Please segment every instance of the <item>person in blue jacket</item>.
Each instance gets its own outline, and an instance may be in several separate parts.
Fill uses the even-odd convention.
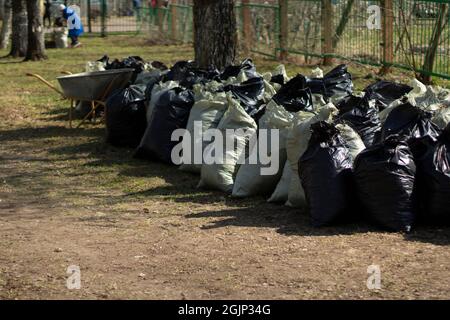
[[[63,17],[67,20],[67,26],[69,31],[68,36],[71,40],[71,48],[75,48],[81,45],[81,44],[78,40],[79,36],[84,33],[84,31],[82,23],[80,18],[72,8],[68,8],[64,5],[62,3],[59,7],[59,8],[62,12]]]

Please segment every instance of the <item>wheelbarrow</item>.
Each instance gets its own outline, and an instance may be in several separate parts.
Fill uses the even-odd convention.
[[[88,119],[92,116],[95,122],[96,109],[100,106],[105,106],[105,101],[109,94],[116,90],[124,88],[131,79],[134,69],[128,68],[124,69],[120,69],[72,74],[65,72],[67,75],[61,76],[56,78],[60,84],[61,90],[39,75],[31,73],[27,73],[27,75],[36,78],[60,94],[62,98],[70,100],[69,119],[69,125],[72,129],[72,115],[74,107],[74,101],[85,101],[90,102],[91,108],[90,112],[84,117],[77,127],[78,129]]]

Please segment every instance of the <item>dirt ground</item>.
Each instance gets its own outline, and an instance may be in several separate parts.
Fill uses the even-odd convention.
[[[23,63],[8,59],[0,61],[0,218],[0,299],[283,299],[450,299],[450,228],[419,228],[409,235],[381,232],[364,224],[317,229],[311,228],[306,213],[279,205],[269,204],[262,198],[236,200],[219,193],[199,190],[195,187],[199,178],[165,165],[132,159],[132,150],[114,148],[105,144],[103,124],[89,125],[80,129],[69,129],[67,125],[67,103],[34,80],[23,76],[26,71],[32,70],[52,79],[62,70],[80,71],[86,60],[100,57],[105,49],[103,40],[84,39],[86,46],[78,51],[52,51],[47,62]],[[190,55],[190,49],[175,47],[143,47],[139,44],[120,47],[120,39],[108,38],[108,44],[116,44],[113,54],[119,58],[128,54],[140,54],[146,58],[158,56],[165,62],[174,62],[180,54]],[[379,265],[381,272],[381,290],[369,290],[366,285],[368,265]],[[81,289],[68,289],[66,283],[69,276],[67,270],[70,265],[79,266],[81,273]],[[260,64],[277,64],[260,60]]]

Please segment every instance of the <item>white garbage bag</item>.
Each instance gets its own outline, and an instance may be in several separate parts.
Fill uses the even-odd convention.
[[[289,112],[283,107],[278,105],[272,100],[266,105],[266,111],[259,121],[259,129],[268,130],[266,135],[262,134],[261,130],[258,136],[259,142],[264,138],[268,147],[267,151],[269,152],[272,163],[269,165],[262,163],[260,155],[256,153],[257,164],[250,164],[250,160],[247,159],[246,163],[240,166],[238,173],[236,177],[232,195],[236,197],[245,197],[257,195],[265,195],[273,192],[282,175],[283,167],[286,161],[286,151],[285,142],[288,130],[293,124],[294,114]],[[278,140],[275,135],[274,137],[277,141],[277,145],[272,145],[272,133],[271,129],[277,129]],[[261,170],[270,166],[272,169],[269,175]],[[257,147],[251,151],[257,153]]]
[[[301,111],[297,113],[293,113],[287,112],[283,107],[279,107],[271,113],[269,113],[270,119],[273,123],[279,123],[280,127],[283,123],[286,128],[280,131],[281,133],[280,145],[286,145],[287,136],[289,135],[292,128],[296,123],[305,121],[310,118],[314,116],[314,114],[309,112]],[[268,200],[268,202],[281,202],[285,203],[288,199],[289,187],[291,182],[292,174],[292,170],[288,160],[286,161],[282,173],[282,175],[274,191],[271,196]]]
[[[291,167],[288,161],[286,161],[284,165],[281,177],[274,191],[271,196],[267,201],[270,202],[277,202],[284,203],[288,200],[288,196],[290,183],[292,176],[292,172]]]
[[[246,197],[258,195],[266,195],[272,193],[281,177],[282,171],[282,167],[286,161],[286,152],[285,148],[281,149],[272,150],[269,146],[268,151],[272,162],[268,164],[262,163],[261,159],[255,147],[251,152],[255,152],[255,158],[257,159],[257,163],[251,163],[248,157],[245,163],[240,166],[236,177],[232,192],[232,196],[237,197]],[[268,129],[266,139],[270,147],[271,134]],[[270,166],[271,168],[270,172],[264,173],[263,168],[269,169]],[[260,132],[258,139],[263,139]]]
[[[227,94],[228,106],[217,128],[220,132],[223,138],[221,142],[221,147],[217,139],[205,148],[204,155],[210,156],[209,164],[206,158],[204,163],[201,168],[201,179],[198,186],[201,187],[220,190],[228,193],[232,192],[234,182],[234,178],[237,172],[238,167],[238,162],[245,159],[245,154],[246,146],[250,136],[255,135],[257,126],[255,122],[245,111],[236,100],[233,99],[231,93]],[[234,147],[227,150],[226,143],[227,139],[234,142]],[[221,160],[221,162],[211,161],[213,157]],[[242,132],[233,131],[240,128]],[[241,134],[243,132],[246,134]]]
[[[317,67],[311,71],[310,77],[313,78],[323,78],[324,75],[323,70],[318,67]]]
[[[443,107],[438,110],[435,113],[432,118],[432,122],[436,124],[439,128],[444,129],[450,122],[450,107]]]
[[[195,150],[201,150],[201,156],[209,143],[202,140],[202,135],[198,137],[201,140],[196,140],[194,129],[194,125],[199,126],[198,128],[204,133],[207,129],[217,128],[217,127],[225,112],[228,106],[227,98],[225,92],[215,93],[211,93],[204,90],[201,97],[201,100],[196,101],[191,109],[186,129],[188,134],[182,139],[190,139],[191,151],[191,164],[182,164],[179,169],[185,171],[196,173],[200,173],[202,164],[194,164],[194,154]],[[199,143],[201,148],[197,148]],[[200,96],[197,93],[196,98]]]
[[[349,152],[353,160],[355,159],[358,154],[366,148],[364,143],[363,141],[357,132],[348,125],[346,124],[341,124],[343,123],[335,125],[337,126],[335,127],[339,130],[340,134],[344,140],[346,146],[349,150]]]

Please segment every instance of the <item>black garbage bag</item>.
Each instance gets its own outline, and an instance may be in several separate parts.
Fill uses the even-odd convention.
[[[106,65],[105,69],[115,69],[128,68],[132,68],[136,70],[137,71],[142,72],[144,69],[145,62],[144,61],[141,57],[137,56],[130,56],[121,60],[115,59],[110,63]]]
[[[162,161],[168,163],[173,163],[171,159],[171,153],[174,146],[178,144],[178,141],[170,141],[173,130],[186,128],[187,123],[190,111],[194,103],[194,93],[190,90],[185,90],[179,87],[176,87],[165,92],[157,99],[151,117],[144,135],[139,146],[136,151],[135,156],[139,158],[143,158]]]
[[[152,67],[161,71],[164,71],[169,69],[163,62],[157,61],[153,61],[150,63]]]
[[[226,67],[220,75],[220,79],[222,80],[226,80],[231,77],[237,77],[241,71],[242,70],[244,70],[244,72],[248,79],[250,79],[256,77],[261,77],[257,74],[256,69],[256,68],[253,62],[250,58],[248,58],[244,60],[238,65],[231,65]]]
[[[230,91],[235,99],[239,101],[241,105],[248,114],[251,114],[258,111],[263,102],[261,98],[264,93],[265,88],[263,78],[259,77],[255,77],[236,85],[230,85],[224,86],[221,90],[226,92]]]
[[[340,115],[337,121],[341,121],[345,122],[355,130],[359,134],[365,145],[367,148],[373,144],[376,133],[381,130],[381,123],[379,118],[378,109],[376,106],[375,100],[370,100],[366,97],[357,97],[350,95],[343,99],[337,106],[340,111]]]
[[[121,60],[115,59],[111,62],[109,62],[110,58],[106,55],[104,55],[101,59],[97,60],[104,63],[105,67],[106,70],[117,69],[129,68],[134,69],[133,78],[132,76],[131,83],[133,83],[136,79],[137,75],[143,71],[144,71],[145,67],[145,63],[144,61],[141,57],[137,56],[130,56]]]
[[[285,83],[285,80],[283,75],[281,74],[276,74],[278,75],[273,75],[270,80],[271,83],[276,83],[282,85],[286,84]]]
[[[313,94],[322,94],[325,98],[338,97],[344,97],[351,94],[353,91],[352,75],[347,71],[347,67],[345,64],[341,64],[330,71],[321,78],[306,78],[306,86],[310,88]]]
[[[403,96],[411,91],[413,88],[407,85],[383,80],[380,80],[368,86],[363,90],[366,94],[369,99],[375,99],[377,102],[377,106],[381,111],[390,105],[394,101],[399,99]]]
[[[399,136],[390,136],[382,143],[370,147],[363,151],[356,157],[354,165],[354,175],[358,197],[364,208],[363,212],[368,219],[378,225],[389,230],[409,232],[415,220],[414,199],[414,187],[416,168],[412,153],[407,143],[403,142]]]
[[[138,75],[134,84],[137,85],[141,85],[145,87],[149,85],[153,85],[161,81],[163,75],[160,70],[154,69],[156,70],[149,71],[145,71],[139,74]]]
[[[106,102],[106,115],[105,119],[107,136],[106,141],[116,146],[127,147],[135,147],[139,144],[146,129],[147,123],[146,118],[145,97],[145,93],[141,86],[133,86],[117,91],[110,96]]]
[[[207,70],[199,68],[195,61],[177,61],[163,77],[163,82],[170,81],[178,81],[180,85],[188,89],[192,89],[194,85],[199,83],[204,84],[210,81],[215,80],[219,80],[220,72],[216,69],[211,67]]]
[[[286,110],[290,112],[307,111],[314,111],[313,102],[311,91],[306,85],[306,79],[303,75],[299,74],[293,78],[281,87],[279,90],[272,98],[277,104],[283,106]]]
[[[104,55],[99,59],[96,61],[101,62],[105,65],[105,68],[109,63],[109,59],[110,59],[108,55]]]
[[[312,134],[307,149],[299,160],[298,167],[300,180],[305,191],[306,198],[309,208],[313,226],[319,227],[343,220],[348,218],[352,215],[351,192],[352,178],[351,174],[352,164],[352,158],[337,128],[332,124],[323,121],[313,124],[311,127]]]
[[[383,124],[380,136],[382,141],[391,135],[399,135],[412,146],[417,140],[429,136],[432,140],[436,140],[441,131],[431,120],[432,114],[408,103],[404,104],[394,108],[389,114],[384,124]]]
[[[417,165],[416,188],[419,206],[419,220],[427,224],[450,225],[450,123],[439,137],[437,141],[432,141],[428,140],[426,144],[427,150],[424,155],[416,160]]]
[[[147,105],[150,101],[153,88],[156,84],[160,83],[164,75],[160,72],[154,70],[148,73],[146,72],[141,73],[136,80],[136,84],[141,84],[139,83],[145,84],[146,88],[145,89],[145,95],[147,103]]]

